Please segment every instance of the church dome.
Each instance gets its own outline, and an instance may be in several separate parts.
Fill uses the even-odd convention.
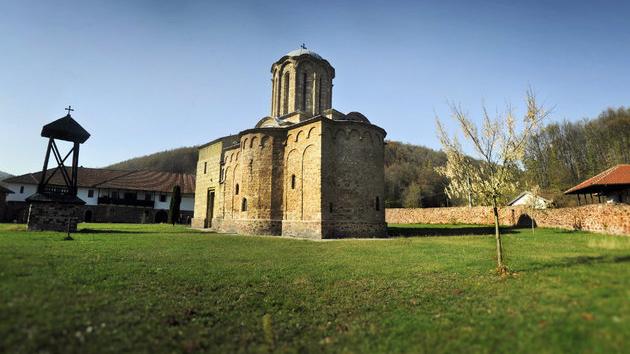
[[[317,59],[323,60],[321,59],[323,59],[320,55],[315,52],[305,48],[298,48],[298,49],[291,51],[290,52],[286,54],[286,56],[293,57],[297,57],[303,55],[309,55]]]
[[[343,120],[353,121],[366,123],[370,123],[370,122],[367,117],[365,117],[362,113],[358,112],[351,112],[347,114]]]

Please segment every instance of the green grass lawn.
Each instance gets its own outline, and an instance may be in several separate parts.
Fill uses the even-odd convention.
[[[506,261],[515,275],[504,280],[495,275],[493,236],[405,237],[381,240],[342,240],[318,242],[269,237],[250,237],[212,234],[164,225],[85,224],[73,241],[63,241],[63,233],[26,233],[23,225],[4,224],[0,226],[0,352],[207,352],[431,352],[577,352],[600,353],[628,352],[630,345],[630,238],[546,229],[510,231],[505,237]],[[452,235],[475,227],[451,225],[443,227]],[[421,227],[416,226],[418,235],[426,235]],[[432,234],[439,227],[426,225]],[[394,230],[409,228],[398,224]]]

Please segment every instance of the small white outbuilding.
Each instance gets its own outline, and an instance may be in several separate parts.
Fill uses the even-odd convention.
[[[506,205],[511,206],[527,206],[531,207],[532,206],[536,209],[545,209],[552,206],[552,201],[539,196],[534,195],[531,191],[524,191]]]

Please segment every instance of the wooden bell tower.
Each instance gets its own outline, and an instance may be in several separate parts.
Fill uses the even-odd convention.
[[[44,126],[41,132],[42,137],[49,138],[41,176],[36,193],[26,199],[29,204],[28,230],[76,231],[79,207],[86,203],[77,196],[78,161],[80,145],[89,139],[90,134],[70,116],[73,109],[69,105],[67,115]],[[71,149],[64,155],[60,150],[56,142],[58,140],[67,141],[73,144]],[[53,176],[60,174],[63,183],[52,184]],[[56,162],[56,168],[48,170],[51,154]],[[71,156],[71,167],[66,166],[67,160]]]

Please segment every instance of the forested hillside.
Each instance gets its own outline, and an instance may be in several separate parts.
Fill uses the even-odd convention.
[[[445,164],[445,154],[425,147],[389,141],[385,147],[386,205],[395,207],[406,206],[410,207],[417,206],[439,206],[446,205],[446,198],[443,191],[446,181],[434,171],[433,167]],[[184,147],[176,149],[169,150],[131,159],[108,166],[107,168],[130,170],[136,170],[145,169],[172,172],[189,173],[195,173],[198,153],[196,147]]]
[[[544,127],[528,144],[522,180],[522,190],[527,189],[534,185],[539,185],[544,196],[554,199],[558,205],[573,205],[574,199],[563,195],[563,191],[600,172],[619,163],[630,163],[630,108],[607,109],[595,119],[570,122],[551,123]],[[386,185],[385,202],[388,207],[425,207],[457,205],[461,202],[448,200],[444,192],[447,180],[436,173],[434,167],[445,165],[446,157],[444,153],[424,147],[392,141],[388,141],[385,148],[385,173]],[[197,147],[183,147],[127,160],[107,167],[112,168],[131,170],[145,169],[172,172],[195,173],[197,157]]]
[[[141,170],[145,169],[150,170],[171,172],[180,173],[195,173],[198,154],[197,146],[185,147],[168,150],[126,160],[106,167],[108,168],[126,170]]]
[[[442,152],[437,151],[424,147],[392,141],[388,141],[385,150],[385,178],[386,184],[385,202],[387,207],[418,207],[447,206],[447,198],[444,190],[447,184],[447,180],[435,172],[434,167],[445,165],[447,156]]]
[[[1,181],[8,178],[13,176],[14,175],[1,171],[0,172],[0,181]]]
[[[539,134],[533,137],[528,144],[525,161],[525,179],[528,184],[538,184],[544,192],[554,197],[559,205],[570,205],[574,203],[574,199],[563,196],[563,191],[617,164],[624,163],[630,163],[630,109],[622,108],[616,109],[608,109],[592,120],[585,119],[577,122],[569,122],[551,123],[544,127]]]

